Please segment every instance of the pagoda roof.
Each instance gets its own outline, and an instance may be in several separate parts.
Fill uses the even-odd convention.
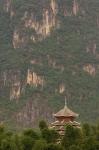
[[[55,114],[54,113],[54,117],[78,117],[80,115],[76,113],[71,110],[66,106],[68,105],[65,105],[63,109],[62,109],[58,112]]]

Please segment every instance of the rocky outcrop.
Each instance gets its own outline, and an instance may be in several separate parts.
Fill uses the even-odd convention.
[[[51,57],[52,56],[48,55],[47,56],[48,65],[54,69],[58,69],[59,71],[63,72],[64,70],[65,69],[63,64],[61,64],[57,63],[56,59]]]
[[[1,92],[3,89],[5,91],[4,93],[5,96],[6,92],[5,94],[6,91],[5,90],[5,89],[9,89],[8,90],[7,94],[10,100],[16,99],[20,99],[19,98],[21,94],[21,72],[18,70],[7,70],[0,73],[0,88]]]
[[[83,70],[89,74],[89,75],[94,76],[96,75],[96,67],[94,65],[90,64],[87,64],[83,66]]]
[[[48,6],[42,6],[42,13],[39,15],[41,15],[41,19],[38,19],[35,13],[35,12],[24,11],[24,15],[20,18],[19,22],[16,26],[13,33],[13,44],[14,48],[24,47],[26,45],[31,41],[33,43],[38,42],[36,41],[41,41],[50,35],[52,30],[60,27],[60,22],[58,18],[57,19],[57,15],[60,11],[59,7],[61,7],[61,8],[63,12],[64,16],[72,16],[72,15],[76,16],[78,14],[79,10],[79,4],[77,0],[73,0],[71,4],[70,9],[67,8],[67,3],[66,1],[64,5],[64,0],[61,2],[61,6],[59,6],[60,4],[55,0],[50,0]],[[9,11],[10,7],[14,7],[11,4],[11,0],[7,0],[5,7],[6,11]],[[15,18],[17,14],[17,10],[15,13],[12,8],[11,8],[10,12],[12,17],[13,15]]]
[[[55,0],[51,0],[48,2],[42,2],[41,7],[39,18],[38,19],[37,11],[35,12],[33,8],[31,12],[31,10],[27,9],[22,10],[22,16],[18,18],[18,22],[14,26],[13,34],[13,38],[12,43],[13,43],[13,47],[16,48],[24,47],[30,43],[34,43],[40,41],[41,41],[49,36],[53,30],[54,29],[56,29],[60,27],[60,21],[58,17],[58,13],[59,15],[61,11],[64,16],[78,16],[76,15],[80,12],[85,12],[81,5],[83,3],[81,3],[82,1],[75,0],[71,0],[70,2],[67,0],[58,0],[60,1]],[[3,1],[4,5],[4,9],[6,12],[10,12],[10,16],[12,17],[12,20],[14,15],[14,20],[17,16],[17,9],[14,8],[14,2],[11,0],[5,0]],[[98,26],[98,16],[96,22]],[[38,2],[37,5],[39,2],[38,0]],[[88,47],[87,50],[88,52]],[[18,16],[20,16],[19,14]]]
[[[14,99],[18,100],[20,98],[21,92],[21,85],[20,80],[19,82],[15,82],[14,85],[13,83],[10,89],[10,100],[14,100]]]
[[[89,53],[93,53],[91,54],[96,55],[97,44],[94,40],[90,40],[86,48],[86,52]]]
[[[65,84],[63,83],[62,82],[59,86],[59,93],[61,94],[65,92]]]
[[[79,5],[79,4],[78,0],[73,0],[69,1],[65,0],[61,0],[59,4],[60,11],[62,12],[64,16],[76,16],[80,10]]]
[[[12,0],[3,0],[3,7],[6,12],[9,12],[11,10],[11,6]]]
[[[99,26],[99,15],[96,19],[96,22],[98,28]]]
[[[38,20],[34,12],[31,12],[31,13],[27,11],[24,12],[24,16],[21,19],[21,24],[23,24],[23,27],[21,27],[22,29],[23,28],[30,30],[31,30],[31,34],[28,36],[24,36],[24,30],[23,33],[21,29],[21,33],[20,31],[20,27],[19,27],[17,26],[14,32],[13,37],[13,44],[14,48],[17,48],[26,44],[28,41],[29,40],[33,42],[41,41],[41,40],[46,38],[46,37],[50,35],[51,31],[53,28],[57,28],[58,26],[57,17],[56,19],[57,15],[57,10],[58,12],[57,4],[56,0],[51,0],[49,4],[49,7],[47,7],[45,6],[42,10],[41,18],[43,19],[39,20]]]
[[[43,89],[44,83],[45,85],[44,77],[39,75],[37,75],[37,73],[29,69],[28,68],[27,79],[27,84],[28,84],[35,87],[41,86]]]
[[[74,0],[73,3],[73,14],[76,16],[79,11],[79,7],[78,0]]]

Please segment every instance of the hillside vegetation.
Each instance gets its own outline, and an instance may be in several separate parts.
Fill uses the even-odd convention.
[[[80,121],[94,122],[99,119],[99,89],[98,91],[99,83],[99,14],[99,0],[27,0],[7,0],[0,0],[0,120],[6,122],[10,126],[24,127],[29,126],[35,126],[40,118],[44,118],[48,120],[52,120],[52,113],[64,106],[64,97],[67,97],[69,107],[80,114]]]

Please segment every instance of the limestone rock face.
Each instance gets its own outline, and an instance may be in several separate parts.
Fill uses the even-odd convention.
[[[8,12],[11,10],[11,6],[12,2],[11,4],[12,0],[3,0],[2,2],[4,5],[4,9],[7,13]]]
[[[65,86],[63,82],[61,85],[60,83],[59,89],[59,93],[62,94],[65,90]]]
[[[43,120],[51,121],[52,119],[52,112],[50,108],[47,104],[46,102],[42,103],[38,100],[38,95],[35,95],[35,99],[34,97],[30,100],[29,100],[21,111],[15,114],[15,117],[17,121],[18,126],[20,124],[24,127],[29,126],[33,127],[37,125],[38,124],[40,120],[45,119]]]
[[[57,19],[58,7],[56,0],[50,0],[50,2],[48,6],[48,7],[44,5],[42,9],[41,15],[41,19],[39,21],[37,18],[34,12],[31,12],[31,13],[27,11],[25,11],[23,17],[21,19],[21,23],[23,24],[23,28],[33,31],[32,33],[31,31],[31,35],[27,36],[24,36],[24,30],[22,33],[22,29],[20,33],[20,27],[18,26],[17,25],[13,35],[13,44],[14,48],[17,48],[26,44],[30,39],[33,43],[39,41],[40,41],[44,39],[48,36],[50,35],[51,31],[53,28],[57,28],[59,23],[58,23]]]
[[[94,41],[90,40],[86,48],[86,52],[91,53],[94,55],[96,55],[97,43]]]
[[[60,27],[60,21],[58,17],[57,16],[60,12],[60,11],[62,12],[64,16],[77,16],[77,14],[81,11],[82,11],[80,2],[77,1],[79,0],[72,0],[69,7],[67,7],[68,3],[68,1],[67,0],[63,0],[58,2],[57,0],[49,0],[48,4],[45,0],[44,0],[38,8],[41,7],[41,12],[39,18],[36,11],[35,13],[34,9],[32,9],[32,11],[28,9],[24,10],[23,8],[21,17],[18,18],[18,22],[16,23],[15,24],[13,32],[13,40],[12,38],[13,47],[16,48],[24,47],[30,43],[35,43],[39,41],[41,41],[45,39],[49,36],[51,35],[52,31]],[[13,19],[17,18],[17,16],[20,16],[19,12],[17,12],[17,10],[14,5],[14,2],[11,0],[4,0],[3,2],[2,0],[4,11],[10,14],[10,18]],[[98,23],[98,17],[97,19],[97,25]],[[38,0],[38,4],[39,2],[39,0]]]
[[[21,82],[21,72],[18,70],[7,70],[5,71],[0,73],[0,86],[1,94],[2,96],[2,91],[5,91],[3,92],[5,96],[6,92],[10,100],[19,99],[19,98],[21,94],[21,85],[22,87]],[[8,93],[6,90],[4,89],[8,89]]]
[[[48,4],[46,5],[45,6],[46,2],[42,3],[41,5],[42,5],[41,15],[39,19],[37,15],[33,10],[31,11],[24,10],[23,16],[20,18],[18,22],[15,26],[13,33],[13,44],[14,48],[18,48],[26,46],[29,42],[30,40],[32,43],[36,43],[37,41],[41,41],[48,37],[51,33],[54,28],[54,30],[60,27],[60,22],[58,18],[57,19],[57,15],[60,11],[60,9],[62,9],[64,16],[70,16],[74,15],[75,16],[78,14],[79,10],[79,4],[77,0],[73,0],[70,7],[72,8],[68,9],[67,6],[67,2],[63,0],[62,0],[61,5],[55,0],[50,0]],[[14,9],[13,1],[11,0],[4,0],[4,9],[5,11],[10,13],[11,18],[16,18],[18,13],[17,10]]]
[[[76,16],[79,10],[79,5],[77,0],[74,0],[73,3],[73,14]]]
[[[79,0],[73,0],[69,2],[68,0],[61,0],[59,4],[59,7],[61,11],[62,11],[64,16],[75,16],[79,13],[80,9],[79,5],[81,4],[77,1]]]
[[[83,69],[85,71],[92,76],[95,76],[96,72],[96,67],[94,65],[88,64],[84,66]]]
[[[38,87],[39,85],[43,88],[45,81],[44,82],[44,77],[38,75],[34,72],[29,69],[28,68],[27,79],[27,84],[28,84],[32,86]]]

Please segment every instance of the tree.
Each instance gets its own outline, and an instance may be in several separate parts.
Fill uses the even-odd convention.
[[[21,136],[17,135],[19,134],[14,134],[11,138],[12,144],[13,142],[16,148],[15,150],[23,150],[23,144],[22,146]],[[14,150],[14,148],[12,149]]]
[[[8,139],[7,140],[5,136],[5,139],[2,140],[1,145],[1,149],[0,150],[23,150],[19,148],[21,147],[17,147],[17,146],[15,142],[12,138]],[[18,144],[18,143],[17,142],[17,144]]]
[[[82,127],[84,135],[86,136],[90,136],[91,134],[91,128],[89,124],[87,123],[83,124],[83,127]]]
[[[47,129],[48,129],[48,127],[45,121],[43,121],[43,120],[39,122],[39,126],[40,130]]]
[[[47,142],[48,143],[55,143],[59,137],[59,135],[55,130],[49,129],[43,129],[42,132],[42,136]]]
[[[63,150],[63,147],[61,145],[55,144],[48,144],[46,148],[46,150]]]
[[[95,139],[92,137],[88,137],[84,139],[84,144],[83,142],[82,149],[85,150],[99,150],[95,148],[97,147],[96,146]]]
[[[69,150],[82,150],[81,147],[80,147],[77,145],[73,145],[69,147]]]
[[[22,144],[23,150],[32,150],[33,146],[34,146],[34,140],[30,137],[26,136],[22,136],[21,142]]]
[[[34,148],[33,146],[33,150],[46,150],[47,143],[45,142],[47,141],[40,139],[42,140],[37,140],[35,143]]]
[[[1,150],[11,150],[11,147],[9,141],[5,139],[3,139],[1,145]]]
[[[79,145],[82,141],[82,134],[81,130],[70,125],[67,125],[66,127],[65,134],[63,138],[62,143],[65,148],[68,147],[70,147],[72,145]]]
[[[36,140],[39,139],[39,135],[36,133],[38,132],[36,132],[32,129],[28,129],[24,130],[23,134],[24,136],[28,136]]]

